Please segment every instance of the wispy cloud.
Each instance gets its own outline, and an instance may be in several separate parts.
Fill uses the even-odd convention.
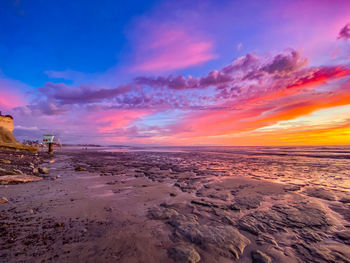
[[[181,69],[200,64],[216,58],[213,42],[203,37],[195,35],[184,28],[178,27],[173,28],[173,27],[166,25],[156,26],[152,26],[152,27],[144,32],[142,38],[140,37],[138,41],[136,53],[137,55],[136,64],[133,68],[134,71],[141,72],[167,72],[173,70]]]

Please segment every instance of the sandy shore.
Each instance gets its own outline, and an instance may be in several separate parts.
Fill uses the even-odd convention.
[[[346,188],[327,189],[318,183],[301,178],[278,183],[276,178],[292,176],[273,173],[268,177],[259,169],[276,169],[276,163],[254,159],[243,159],[232,156],[195,152],[123,152],[72,151],[56,153],[53,157],[32,155],[35,165],[49,168],[49,174],[32,174],[33,170],[28,168],[28,161],[17,164],[27,174],[43,177],[41,181],[24,184],[0,185],[0,197],[4,197],[9,201],[0,205],[0,262],[219,262],[350,262],[350,196]],[[289,170],[280,166],[280,173]]]

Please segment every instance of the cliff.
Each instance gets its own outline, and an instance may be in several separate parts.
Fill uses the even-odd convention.
[[[14,125],[13,120],[11,117],[7,116],[0,116],[0,144],[7,143],[14,143],[14,144],[18,143],[13,134]]]
[[[6,116],[0,115],[0,147],[5,148],[9,148],[25,150],[36,151],[36,148],[35,148],[28,146],[22,144],[17,141],[13,134],[14,126],[14,122],[12,117],[10,116]]]

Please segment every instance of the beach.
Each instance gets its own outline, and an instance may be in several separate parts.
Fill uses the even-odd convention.
[[[17,169],[30,176],[41,177],[38,181],[27,183],[1,183],[0,196],[8,200],[0,205],[0,262],[316,262],[350,262],[350,147],[191,147],[96,149],[63,149],[51,155],[44,153],[14,152],[10,163],[5,161],[0,166],[7,171]],[[47,173],[34,173],[29,163]]]

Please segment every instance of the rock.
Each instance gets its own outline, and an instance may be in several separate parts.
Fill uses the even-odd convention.
[[[300,186],[296,185],[292,185],[284,187],[284,190],[287,191],[298,191],[302,188]]]
[[[78,171],[83,171],[87,170],[83,167],[75,167],[75,169],[73,170]]]
[[[59,228],[59,227],[63,227],[63,223],[59,222],[57,222],[54,226],[54,227]]]
[[[1,163],[6,164],[11,164],[11,161],[10,160],[6,160],[2,159],[3,160],[0,160]]]
[[[350,203],[350,197],[342,197],[339,201],[343,203],[347,203],[345,204]]]
[[[277,232],[283,230],[279,227],[279,223],[283,221],[283,217],[278,213],[270,210],[271,211],[258,211],[248,214],[244,216],[240,219],[238,224],[240,229],[247,231],[255,235],[259,235],[262,233],[268,233],[272,234],[277,233]]]
[[[235,200],[235,206],[240,208],[243,209],[254,209],[259,207],[262,200],[262,197],[260,196],[246,196],[244,197],[236,197]]]
[[[44,174],[48,174],[49,172],[49,168],[45,167],[39,167],[38,169],[39,173]]]
[[[0,176],[0,183],[5,184],[10,184],[25,183],[39,181],[43,179],[43,178],[35,176],[32,176],[23,174],[21,175],[12,175]]]
[[[319,242],[323,240],[327,237],[325,233],[319,233],[311,229],[305,228],[304,228],[300,235],[301,235],[302,239],[309,242]]]
[[[336,200],[335,195],[333,193],[322,188],[307,188],[305,192],[308,196],[314,197],[326,200],[332,201]]]
[[[217,205],[216,205],[211,202],[202,201],[198,200],[192,200],[191,203],[197,205],[209,207],[217,207]]]
[[[251,252],[251,255],[253,263],[270,263],[272,262],[270,257],[266,255],[266,254],[259,250],[255,250]]]
[[[230,258],[238,259],[243,252],[244,248],[249,244],[250,244],[250,240],[244,236],[238,231],[234,228],[230,226],[224,225],[215,225],[215,226],[199,224],[197,220],[188,216],[180,215],[172,217],[170,224],[175,228],[175,235],[184,237],[189,241],[195,244],[200,246],[206,250],[210,250],[214,253],[219,253],[219,255],[224,256]]]
[[[347,244],[350,244],[350,230],[345,230],[343,231],[338,232],[337,231],[336,236]]]
[[[200,261],[200,256],[196,250],[192,247],[186,244],[180,244],[173,248],[169,249],[168,253],[170,258],[177,262],[190,263],[195,263]]]
[[[8,199],[6,197],[2,197],[0,200],[0,204],[3,204],[8,202]]]
[[[283,215],[284,219],[284,224],[288,227],[317,227],[317,228],[321,227],[325,227],[331,224],[330,223],[326,215],[326,213],[321,206],[315,203],[309,203],[303,204],[301,203],[294,206],[282,205],[275,205],[271,208],[276,211],[281,215]]]
[[[241,207],[237,204],[231,204],[231,206],[230,204],[228,208],[231,210],[236,211],[241,211]]]
[[[261,234],[256,241],[258,245],[266,245],[264,244],[273,245],[274,247],[278,247],[278,245],[276,241],[273,236],[266,234]]]
[[[341,215],[343,218],[349,222],[350,222],[350,205],[346,204],[339,203],[337,204],[333,204],[328,207],[330,208],[334,211]]]
[[[178,215],[178,212],[175,210],[170,208],[166,208],[162,207],[163,208],[151,208],[148,212],[148,216],[153,219],[160,220],[164,220],[169,219],[173,216],[176,215],[174,216]]]
[[[23,174],[23,172],[22,171],[17,169],[13,169],[13,172],[17,174]]]
[[[292,247],[303,260],[302,262],[336,262],[349,263],[350,253],[349,246],[338,242],[330,241],[326,241],[328,242],[314,244],[300,243],[293,244]]]
[[[3,175],[16,175],[19,174],[13,171],[5,171],[7,172]]]
[[[273,234],[279,232],[286,232],[285,228],[301,228],[308,227],[316,230],[328,228],[330,224],[325,211],[318,205],[314,203],[308,203],[304,204],[297,204],[293,206],[285,205],[275,205],[271,207],[271,210],[265,211],[257,211],[246,215],[241,218],[239,222],[239,227],[244,230],[256,235],[260,235],[262,233],[268,233]]]
[[[13,175],[18,174],[16,172],[4,169],[5,168],[0,168],[0,175]]]
[[[192,200],[191,203],[192,204],[204,207],[217,208],[225,210],[231,209],[230,206],[229,206],[222,202],[212,201],[210,201],[203,199],[199,200]]]
[[[35,174],[38,174],[39,172],[38,168],[33,168],[32,172]]]

